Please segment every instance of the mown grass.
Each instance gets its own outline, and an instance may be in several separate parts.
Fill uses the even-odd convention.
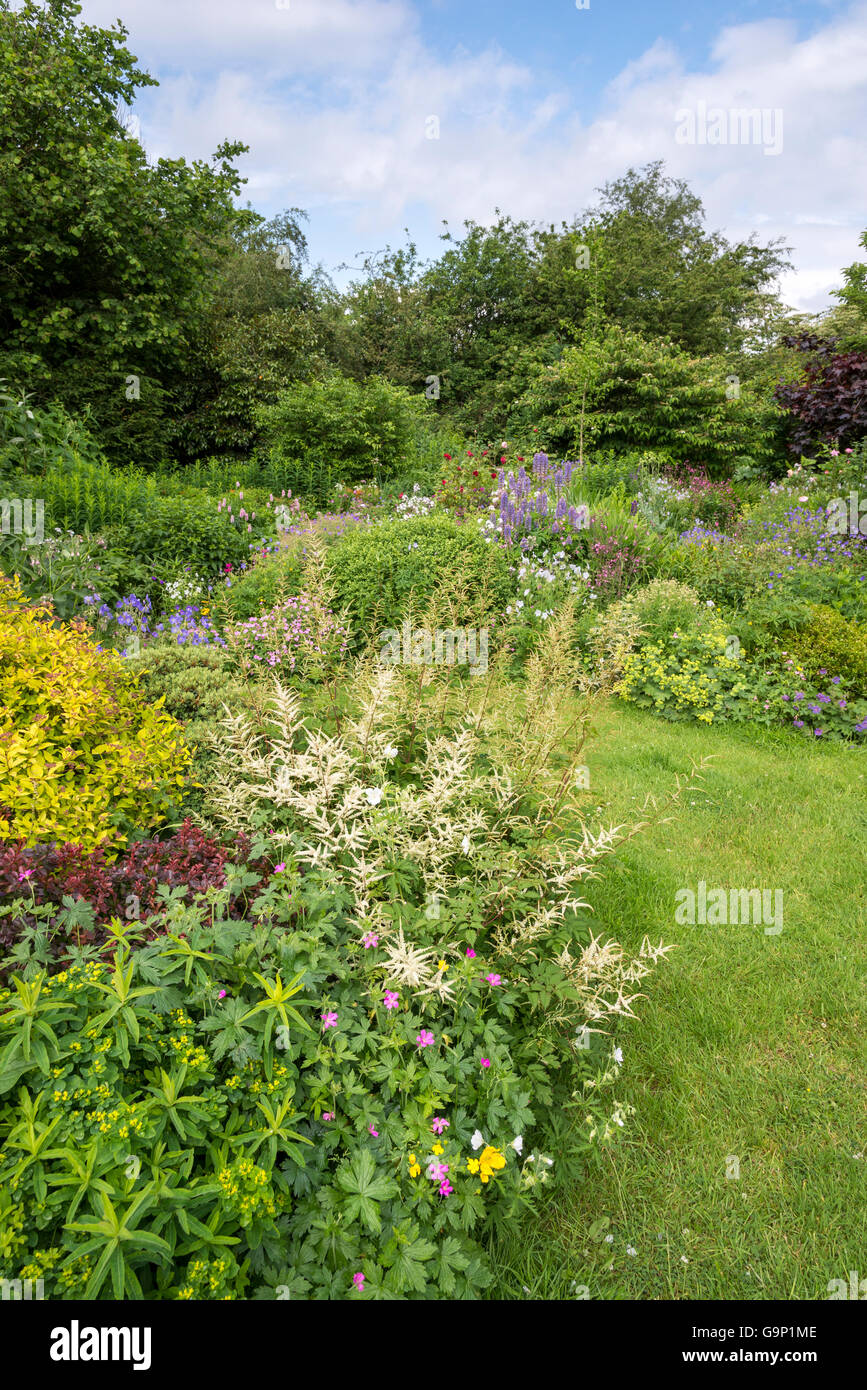
[[[862,752],[744,728],[671,724],[617,702],[603,708],[585,758],[590,774],[588,806],[604,823],[634,821],[648,794],[661,799],[694,760],[713,758],[699,788],[686,791],[671,823],[655,824],[623,847],[613,868],[587,891],[603,934],[635,947],[645,934],[678,944],[646,983],[646,998],[617,1035],[625,1058],[613,1095],[636,1108],[630,1126],[580,1185],[552,1194],[541,1215],[493,1246],[497,1275],[495,1298],[575,1298],[573,1283],[586,1286],[590,1299],[826,1299],[829,1281],[855,1270],[867,1278],[867,1043],[864,1014],[867,955],[867,759]],[[761,926],[682,926],[675,924],[675,892],[704,880],[710,886],[783,889],[784,930],[767,936]]]

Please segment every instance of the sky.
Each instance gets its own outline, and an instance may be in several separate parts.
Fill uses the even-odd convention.
[[[600,185],[659,158],[703,199],[708,227],[734,239],[784,239],[795,268],[781,280],[782,295],[793,307],[813,313],[829,305],[843,267],[865,257],[857,242],[867,223],[867,0],[741,0],[688,3],[669,0],[321,0],[83,0],[80,21],[108,26],[120,19],[130,34],[126,44],[161,86],[141,91],[133,108],[149,158],[209,158],[223,139],[241,140],[251,148],[238,164],[247,181],[241,200],[268,217],[293,205],[306,210],[310,257],[345,285],[339,266],[404,241],[407,227],[423,258],[438,255],[444,219],[455,234],[465,219],[490,223],[497,211],[546,224],[570,221],[595,202]]]

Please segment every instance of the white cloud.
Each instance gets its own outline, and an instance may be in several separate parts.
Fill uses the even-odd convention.
[[[287,75],[336,66],[359,70],[377,62],[386,46],[415,30],[416,22],[411,5],[403,0],[290,0],[286,8],[278,8],[277,0],[121,0],[84,0],[81,22],[113,26],[121,8],[131,50],[145,63],[200,73],[218,63],[229,67],[252,66]]]
[[[861,2],[802,39],[789,21],[770,20],[722,28],[711,47],[706,71],[688,71],[674,41],[661,38],[609,82],[595,118],[581,120],[574,95],[553,81],[546,90],[533,70],[495,46],[441,55],[424,48],[409,0],[293,0],[286,11],[270,0],[127,0],[123,7],[132,49],[163,81],[139,103],[145,145],[151,153],[206,157],[223,138],[242,138],[252,149],[243,162],[249,200],[266,212],[297,203],[314,211],[309,230],[315,256],[320,218],[332,237],[341,231],[347,256],[356,237],[377,243],[427,219],[429,233],[446,216],[453,227],[467,217],[488,221],[497,207],[518,217],[551,221],[570,218],[593,200],[596,186],[654,158],[664,158],[669,172],[686,179],[704,201],[710,226],[742,238],[760,226],[762,239],[780,235],[792,247],[797,273],[784,279],[784,292],[801,307],[813,307],[839,280],[839,269],[859,256],[857,240],[865,223],[867,100],[867,7]],[[677,144],[675,112],[702,103],[710,109],[762,108],[782,111],[782,152],[768,156],[759,145]],[[119,0],[84,0],[84,21],[108,23]],[[426,139],[424,122],[432,114],[440,120],[439,139]]]

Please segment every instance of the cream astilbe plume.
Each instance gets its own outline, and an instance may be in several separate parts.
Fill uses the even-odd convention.
[[[598,876],[600,862],[624,837],[624,827],[587,828],[570,837],[540,832],[537,804],[565,805],[563,790],[545,791],[545,758],[569,725],[559,705],[569,703],[563,685],[572,671],[564,620],[540,652],[532,671],[534,710],[503,733],[479,707],[466,706],[432,718],[416,673],[378,666],[370,656],[359,663],[351,690],[355,706],[336,735],[307,727],[297,695],[277,680],[272,687],[268,720],[227,714],[215,744],[218,759],[207,797],[217,825],[253,833],[261,823],[262,808],[277,812],[280,844],[300,868],[320,870],[349,896],[349,919],[360,940],[368,931],[377,933],[386,977],[448,1007],[456,986],[435,963],[451,947],[412,944],[403,934],[407,911],[420,914],[416,929],[426,944],[435,929],[421,919],[421,902],[406,901],[397,916],[387,883],[394,883],[395,865],[413,865],[411,896],[468,894],[499,968],[516,980],[531,974],[578,912],[586,911],[585,882]],[[637,985],[667,948],[644,943],[638,958],[630,959],[618,944],[593,938],[583,949],[557,946],[556,961],[577,996],[541,1010],[543,1031],[586,1020],[603,1027],[615,1015],[631,1016]],[[389,745],[400,747],[402,764],[384,752]],[[524,740],[524,755],[508,753]]]
[[[405,941],[403,929],[401,926],[384,945],[387,962],[386,973],[390,982],[416,987],[429,985],[435,974],[430,968],[430,963],[436,955],[436,950],[413,947]]]

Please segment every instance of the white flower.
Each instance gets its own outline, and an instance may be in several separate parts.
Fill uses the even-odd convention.
[[[469,854],[471,846],[469,836],[465,834],[461,843],[461,847],[464,854]]]
[[[364,793],[370,805],[375,806],[381,801],[383,793],[382,788],[364,788]]]
[[[519,1154],[521,1154],[523,1149],[523,1136],[517,1136],[511,1143],[511,1147]]]
[[[613,1235],[609,1233],[604,1238],[606,1243],[613,1243],[614,1239]]]
[[[477,1129],[473,1134],[471,1138],[471,1145],[474,1150],[477,1150],[485,1144],[485,1140],[481,1132]]]
[[[637,1252],[635,1248],[631,1245],[626,1247],[626,1251],[627,1255],[632,1256],[637,1256]]]
[[[622,1050],[618,1047],[619,1048],[615,1048],[613,1055],[614,1060],[617,1064],[621,1064],[623,1060]]]
[[[714,601],[710,600],[707,600],[705,605],[711,608],[715,607]]]
[[[389,745],[383,749],[383,755],[385,758],[392,759],[398,756],[398,747]],[[373,801],[371,804],[375,804]]]

